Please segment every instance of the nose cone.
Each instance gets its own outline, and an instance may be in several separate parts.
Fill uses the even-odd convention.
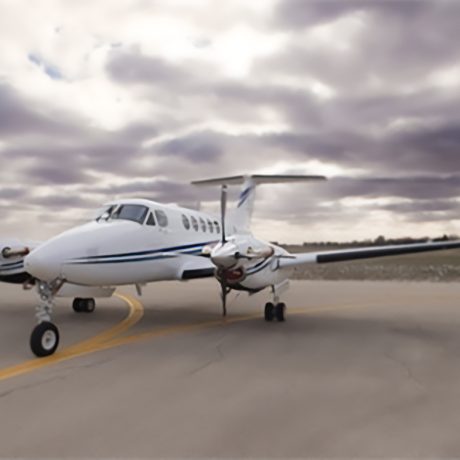
[[[229,268],[233,267],[237,263],[236,254],[238,250],[237,246],[233,243],[227,242],[227,243],[218,245],[212,250],[211,257],[212,262],[218,267],[225,268]]]
[[[42,281],[52,281],[60,276],[61,266],[61,261],[55,257],[53,257],[44,250],[39,247],[30,253],[24,260],[25,269],[32,276]]]

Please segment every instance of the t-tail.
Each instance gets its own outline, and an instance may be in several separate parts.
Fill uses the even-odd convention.
[[[239,233],[250,233],[250,225],[253,212],[257,186],[263,184],[279,184],[297,182],[326,180],[326,177],[318,175],[265,175],[256,174],[252,175],[242,175],[202,180],[192,182],[193,185],[205,186],[210,185],[218,185],[225,186],[238,185],[242,184],[242,188],[237,205],[231,214],[231,222],[237,229]]]

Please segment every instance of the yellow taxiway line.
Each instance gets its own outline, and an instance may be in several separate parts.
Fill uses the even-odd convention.
[[[14,377],[55,364],[70,359],[90,353],[98,349],[98,346],[123,333],[136,324],[142,318],[144,311],[143,306],[139,301],[132,297],[120,294],[116,294],[116,296],[127,303],[129,307],[129,313],[127,317],[111,328],[91,338],[73,345],[58,352],[51,356],[43,358],[30,360],[17,365],[14,365],[0,370],[0,381]]]
[[[142,318],[144,310],[142,304],[136,299],[127,295],[117,294],[115,295],[129,304],[130,312],[125,319],[110,329],[89,339],[67,348],[49,357],[30,360],[20,364],[5,368],[0,370],[0,381],[5,380],[74,358],[104,350],[148,340],[174,335],[181,333],[187,333],[220,326],[225,326],[244,321],[260,319],[260,314],[243,315],[238,317],[213,320],[192,324],[186,324],[145,332],[130,336],[116,337],[125,332]],[[342,310],[363,308],[368,306],[351,304],[346,306],[305,309],[289,309],[289,315],[298,315],[302,314],[313,315],[320,313],[327,313]]]

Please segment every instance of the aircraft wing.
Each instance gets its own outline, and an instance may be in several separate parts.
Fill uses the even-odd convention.
[[[216,268],[209,258],[200,257],[191,257],[180,269],[177,279],[185,281],[186,280],[198,279],[201,278],[214,277],[215,272]]]
[[[305,264],[318,264],[338,262],[379,257],[403,255],[408,254],[425,252],[454,249],[460,248],[460,239],[455,241],[437,242],[432,242],[409,244],[356,248],[330,251],[301,253],[293,254],[288,258],[280,258],[280,268],[297,266]]]

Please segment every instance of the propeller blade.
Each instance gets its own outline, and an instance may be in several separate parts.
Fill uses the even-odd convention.
[[[220,284],[221,284],[221,290],[222,308],[223,316],[224,318],[227,314],[226,303],[228,291],[226,283],[224,279],[223,278]]]
[[[227,196],[227,185],[222,185],[221,196],[221,217],[222,239],[222,244],[225,244],[226,242],[225,226],[226,218]]]

